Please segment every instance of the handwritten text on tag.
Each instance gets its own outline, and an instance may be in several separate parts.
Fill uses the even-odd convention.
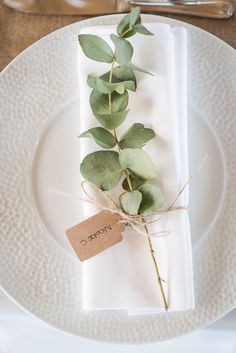
[[[83,261],[103,251],[121,241],[122,237],[121,233],[124,231],[125,227],[123,223],[117,223],[122,219],[118,214],[107,211],[102,211],[69,229],[65,232],[74,250],[81,261]]]

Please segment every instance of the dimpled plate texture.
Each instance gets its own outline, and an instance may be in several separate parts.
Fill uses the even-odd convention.
[[[1,124],[0,135],[0,198],[0,282],[5,291],[23,307],[32,314],[52,325],[76,335],[98,340],[114,342],[149,342],[167,339],[194,330],[215,320],[236,306],[236,239],[235,235],[236,223],[236,156],[235,152],[236,124],[236,51],[210,34],[197,28],[178,21],[151,15],[142,16],[145,21],[166,22],[173,26],[185,26],[188,31],[188,79],[192,86],[188,99],[201,115],[206,117],[218,136],[224,154],[227,172],[227,178],[224,202],[214,226],[194,248],[194,276],[196,300],[196,309],[190,312],[127,317],[124,313],[110,312],[96,312],[86,313],[81,310],[81,269],[78,261],[69,255],[48,235],[32,204],[31,185],[31,164],[35,146],[43,127],[47,125],[49,119],[77,96],[78,84],[76,75],[77,35],[81,27],[92,25],[115,24],[121,19],[120,15],[112,15],[82,21],[63,28],[47,36],[33,45],[16,58],[1,74],[0,97]]]

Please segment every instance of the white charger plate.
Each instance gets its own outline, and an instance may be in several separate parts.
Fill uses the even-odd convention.
[[[79,120],[77,62],[77,35],[82,26],[116,24],[123,15],[112,15],[82,21],[61,29],[45,37],[19,55],[1,74],[0,84],[0,166],[0,282],[4,290],[17,302],[29,312],[52,325],[73,334],[93,339],[114,342],[148,342],[166,339],[194,330],[215,320],[236,306],[236,241],[235,237],[236,187],[236,158],[234,142],[236,135],[236,51],[209,33],[187,24],[167,18],[144,14],[143,20],[147,22],[165,22],[173,26],[185,26],[188,31],[188,84],[190,173],[198,166],[205,154],[209,156],[203,169],[193,181],[190,188],[190,215],[193,243],[194,276],[196,300],[196,309],[190,312],[146,315],[129,317],[123,312],[83,312],[81,308],[81,263],[72,255],[63,231],[81,219],[79,201],[67,199],[48,191],[48,187],[54,185],[76,196],[80,193],[78,180],[79,172],[78,128]]]

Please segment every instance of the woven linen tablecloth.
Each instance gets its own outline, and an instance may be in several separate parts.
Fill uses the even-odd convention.
[[[0,43],[1,47],[0,54],[0,71],[16,56],[23,50],[30,45],[47,34],[71,23],[79,21],[89,17],[81,16],[55,16],[31,15],[18,12],[6,7],[0,1]],[[167,15],[163,15],[166,16],[171,17],[194,25],[212,33],[226,42],[236,49],[236,15],[230,19],[224,20],[205,19],[187,16]]]

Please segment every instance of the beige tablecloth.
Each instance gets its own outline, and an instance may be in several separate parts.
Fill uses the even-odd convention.
[[[4,6],[1,1],[0,6],[0,71],[17,55],[24,49],[45,35],[59,28],[69,24],[87,18],[80,16],[53,16],[31,15],[17,12]],[[235,48],[236,48],[236,16],[230,19],[224,20],[203,19],[187,16],[170,16],[171,17],[192,24],[208,31],[214,34]]]

